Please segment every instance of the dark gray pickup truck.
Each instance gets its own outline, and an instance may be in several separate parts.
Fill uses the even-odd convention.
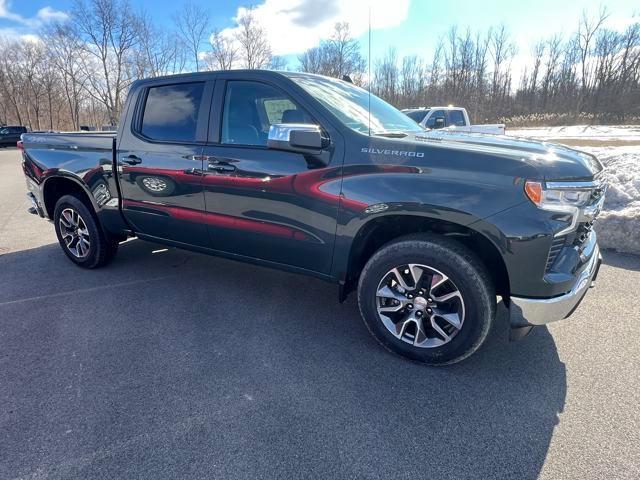
[[[131,237],[312,275],[339,284],[339,301],[356,289],[361,315],[372,334],[389,350],[427,364],[449,364],[465,359],[482,345],[494,321],[498,295],[509,310],[513,339],[525,335],[532,327],[570,316],[595,279],[601,261],[593,224],[605,197],[601,165],[596,157],[560,146],[492,136],[450,133],[430,139],[416,123],[391,106],[350,83],[309,74],[260,71],[230,71],[182,75],[137,81],[130,89],[117,134],[22,134],[23,164],[33,213],[52,220],[63,251],[76,264],[87,269],[102,266],[114,257],[120,240]]]

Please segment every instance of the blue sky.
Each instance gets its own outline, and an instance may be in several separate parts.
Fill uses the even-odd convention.
[[[540,39],[556,33],[569,34],[575,30],[582,9],[597,12],[602,3],[583,0],[540,0],[523,2],[515,0],[452,0],[448,1],[412,0],[263,0],[244,1],[194,0],[202,6],[211,5],[213,26],[222,29],[233,27],[233,18],[240,6],[251,4],[257,6],[267,28],[273,32],[272,44],[276,53],[284,55],[293,62],[299,50],[314,44],[329,31],[333,22],[345,20],[350,21],[363,46],[363,54],[367,54],[367,5],[372,4],[372,15],[374,27],[372,31],[372,56],[377,59],[391,46],[395,46],[400,56],[411,54],[430,56],[439,36],[447,31],[451,25],[483,30],[503,22],[507,25],[518,46],[520,56],[524,57],[529,53],[531,45]],[[38,27],[57,15],[70,9],[73,0],[0,0],[0,34],[9,35],[36,34]],[[184,0],[130,0],[134,8],[144,10],[159,24],[170,24],[172,14]],[[640,15],[640,3],[636,0],[607,0],[606,5],[610,13],[610,27],[622,29],[634,15]],[[298,9],[295,15],[288,10]],[[303,12],[306,19],[300,20]]]

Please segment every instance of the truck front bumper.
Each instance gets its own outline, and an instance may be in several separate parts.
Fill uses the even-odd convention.
[[[579,305],[589,288],[594,285],[602,260],[598,246],[596,242],[591,258],[576,278],[574,285],[568,293],[550,298],[536,298],[510,297],[510,321],[512,329],[512,339],[517,339],[527,334],[533,326],[542,325],[569,317]]]

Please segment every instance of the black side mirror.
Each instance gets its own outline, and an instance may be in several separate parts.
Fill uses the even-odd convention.
[[[445,119],[441,117],[439,117],[435,119],[434,126],[433,128],[436,129],[441,129],[445,127]]]
[[[308,124],[275,124],[270,127],[267,144],[269,148],[296,152],[305,153],[320,153],[325,145],[325,141],[322,136],[321,130],[318,125]]]

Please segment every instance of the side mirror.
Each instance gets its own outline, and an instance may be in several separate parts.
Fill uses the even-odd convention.
[[[436,129],[441,129],[445,127],[445,119],[441,117],[439,117],[435,119],[434,126],[433,128]]]
[[[295,124],[277,124],[271,125],[268,136],[268,142],[267,144],[269,148],[303,153],[319,153],[325,145],[326,146],[319,126],[311,124]]]

